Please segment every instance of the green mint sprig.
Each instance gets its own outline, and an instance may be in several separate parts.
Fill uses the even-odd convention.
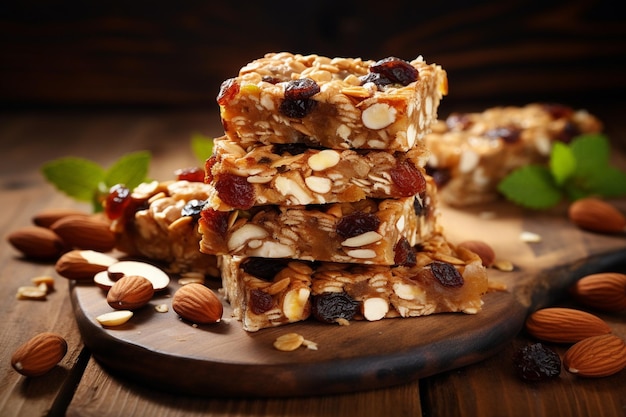
[[[147,151],[139,151],[123,155],[107,169],[94,162],[87,159],[72,156],[60,158],[47,162],[41,167],[41,171],[45,178],[60,191],[77,201],[90,202],[95,213],[103,210],[102,202],[111,187],[117,184],[122,184],[131,189],[146,181],[151,158],[151,154]]]
[[[192,151],[195,156],[202,166],[208,158],[212,155],[213,151],[213,138],[204,135],[200,133],[194,133],[191,138],[191,145]]]
[[[536,164],[525,166],[513,171],[498,184],[498,190],[509,200],[518,205],[532,209],[547,209],[556,205],[565,198],[572,201],[585,197],[594,196],[609,198],[626,196],[626,172],[610,165],[610,144],[607,137],[601,134],[587,134],[576,137],[569,145],[558,141],[553,145],[548,166]]]

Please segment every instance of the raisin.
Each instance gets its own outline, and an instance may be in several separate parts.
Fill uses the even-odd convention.
[[[397,162],[394,168],[390,171],[391,179],[399,195],[403,197],[409,197],[422,192],[426,190],[426,181],[421,171],[407,160]]]
[[[520,378],[526,381],[540,381],[559,376],[561,369],[561,360],[558,353],[540,343],[536,343],[522,347],[515,351],[513,358],[513,363]]]
[[[229,79],[224,81],[221,85],[220,90],[217,97],[217,103],[220,105],[225,105],[235,97],[239,93],[240,89],[239,85],[233,77]]]
[[[251,311],[255,314],[262,314],[272,309],[274,305],[274,301],[271,295],[259,289],[253,289],[250,293],[249,306]]]
[[[274,277],[287,265],[287,260],[279,259],[259,258],[253,257],[245,260],[241,265],[243,271],[258,278],[269,282],[273,281]]]
[[[378,73],[374,73],[370,72],[370,73],[360,77],[360,86],[370,82],[374,84],[378,87],[383,87],[392,84],[393,82],[383,75]]]
[[[429,265],[433,275],[440,284],[446,287],[459,287],[463,286],[464,282],[463,278],[459,271],[450,263],[438,261],[435,261]]]
[[[416,254],[408,241],[405,237],[402,237],[396,244],[394,247],[394,261],[395,265],[410,266],[416,265]]]
[[[110,220],[114,220],[122,216],[131,199],[131,190],[122,184],[117,184],[110,188],[109,193],[106,198],[104,206],[105,212],[107,216]]]
[[[491,129],[485,132],[485,136],[491,139],[502,139],[506,143],[514,143],[519,141],[521,136],[521,131],[520,129],[505,127],[500,127],[498,128]]]
[[[201,220],[205,223],[206,227],[215,232],[221,237],[225,238],[228,228],[228,224],[229,212],[221,211],[217,211],[211,208],[204,208],[201,213]]]
[[[380,220],[375,214],[360,212],[355,212],[342,217],[337,224],[336,228],[336,232],[345,239],[360,235],[367,232],[377,230],[380,224]]]
[[[314,317],[318,320],[325,323],[335,323],[337,319],[352,320],[360,304],[347,294],[342,292],[328,292],[316,295],[312,298],[311,312]]]
[[[462,113],[451,113],[446,119],[446,125],[448,129],[453,130],[451,129],[465,130],[471,126],[472,124],[470,117],[466,114]]]
[[[190,216],[195,222],[200,218],[202,210],[206,204],[206,200],[192,199],[185,204],[181,211],[181,216]]]
[[[255,199],[255,195],[254,186],[247,181],[246,177],[239,176],[229,173],[225,173],[220,176],[215,183],[215,188],[221,200],[232,207],[240,209],[248,209],[253,206]]]
[[[213,181],[212,168],[215,164],[217,161],[217,156],[213,155],[207,159],[205,163],[205,175],[204,182],[208,184],[212,182]]]
[[[204,182],[205,174],[204,168],[196,167],[189,167],[176,170],[174,173],[178,181],[179,180],[185,180],[191,182]]]
[[[425,193],[420,194],[419,198],[415,198],[413,204],[414,211],[415,213],[418,217],[427,216],[429,212],[429,207],[425,202],[426,197]]]
[[[310,97],[320,92],[320,87],[315,81],[309,78],[303,78],[289,81],[285,88],[284,99],[279,107],[279,111],[286,116],[292,118],[300,118],[304,117],[312,111],[318,103]]]
[[[297,142],[299,143],[294,143],[274,144],[272,150],[273,153],[277,155],[282,155],[285,153],[292,155],[297,155],[305,153],[309,148],[306,144]]]
[[[452,176],[450,170],[446,168],[437,168],[427,165],[426,170],[427,174],[431,176],[439,189],[444,186],[450,181]]]
[[[562,130],[557,134],[556,139],[561,142],[568,143],[575,137],[581,134],[581,132],[578,126],[570,121],[567,121],[564,126]]]
[[[369,67],[370,72],[377,73],[382,75],[394,83],[398,83],[404,86],[406,86],[418,79],[419,71],[409,63],[401,59],[393,57],[388,57],[377,62]]]
[[[265,82],[272,84],[276,84],[281,81],[277,78],[269,75],[265,75],[262,77],[262,81]]]

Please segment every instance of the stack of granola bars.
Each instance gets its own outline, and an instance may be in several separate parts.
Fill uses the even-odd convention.
[[[447,92],[446,72],[439,66],[425,63],[421,57],[409,62],[394,57],[375,61],[272,53],[243,67],[237,76],[224,82],[217,98],[226,135],[216,140],[213,154],[206,164],[206,181],[212,190],[200,217],[201,252],[218,256],[224,293],[245,330],[250,331],[304,320],[311,316],[323,322],[346,324],[353,319],[377,320],[392,317],[407,317],[450,311],[479,312],[487,285],[486,273],[477,255],[449,244],[438,225],[437,190],[424,168],[429,156],[423,140],[437,116],[438,103]]]

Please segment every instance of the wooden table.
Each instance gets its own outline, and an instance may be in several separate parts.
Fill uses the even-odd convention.
[[[339,416],[551,416],[626,416],[626,371],[610,377],[597,379],[576,378],[564,371],[557,380],[536,384],[525,383],[517,377],[512,366],[511,356],[515,349],[530,340],[522,333],[493,357],[476,364],[392,388],[350,394],[305,398],[242,400],[180,396],[147,388],[112,375],[95,361],[82,343],[69,299],[68,282],[55,273],[53,264],[27,262],[3,239],[0,245],[0,311],[2,315],[0,354],[0,413],[3,417],[30,416],[130,417],[135,416],[296,416],[312,415]],[[1,230],[3,237],[16,228],[30,224],[33,214],[47,207],[75,207],[89,210],[88,206],[78,204],[58,192],[45,181],[37,169],[46,161],[69,154],[91,159],[107,167],[124,152],[149,149],[153,156],[150,175],[155,178],[168,178],[175,169],[196,164],[189,142],[192,132],[199,132],[213,136],[219,135],[220,126],[216,109],[203,109],[196,111],[105,111],[97,112],[61,111],[17,112],[0,115],[0,142],[2,146],[0,170]],[[17,347],[33,335],[44,331],[57,332],[66,338],[70,349],[60,365],[43,377],[28,379],[15,372],[10,365],[10,356]],[[53,275],[57,286],[46,301],[17,301],[15,295],[18,287],[29,284],[32,276]],[[595,107],[618,146],[623,146],[626,128],[622,106]],[[626,338],[626,316],[622,314],[602,315],[618,335]],[[620,269],[626,272],[626,262]]]

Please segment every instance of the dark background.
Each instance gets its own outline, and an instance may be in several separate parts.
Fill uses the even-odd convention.
[[[450,92],[442,104],[440,115],[458,108],[543,101],[560,102],[610,116],[624,109],[625,82],[626,18],[618,1],[496,1],[385,1],[327,0],[308,2],[280,1],[73,1],[24,1],[5,2],[0,8],[0,95],[2,110],[45,108],[108,108],[112,107],[173,108],[206,107],[217,111],[215,99],[220,83],[249,61],[273,51],[378,59],[392,55],[407,59],[423,55],[427,61],[440,64],[448,71]]]

